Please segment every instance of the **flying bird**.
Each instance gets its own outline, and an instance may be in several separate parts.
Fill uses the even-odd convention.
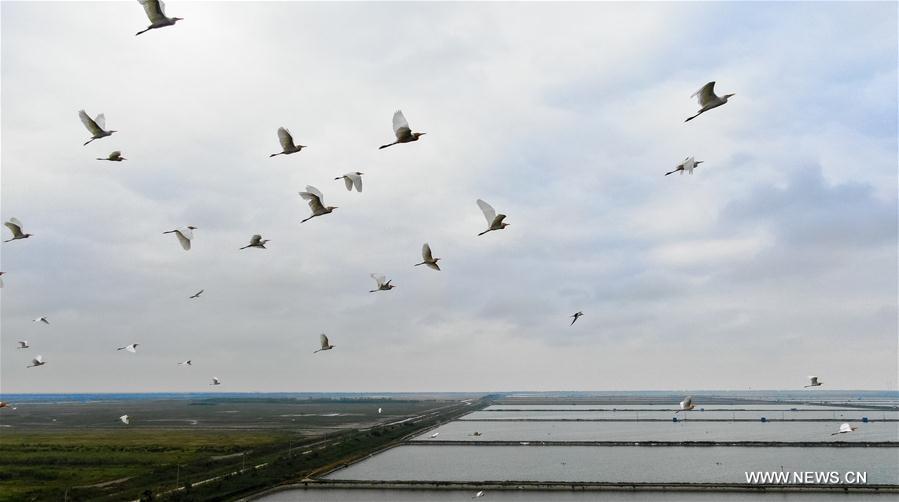
[[[79,110],[79,117],[84,125],[92,135],[91,139],[84,143],[85,146],[95,140],[103,138],[111,135],[118,131],[112,130],[105,130],[105,115],[101,113],[93,119],[90,118],[84,110]]]
[[[239,249],[241,250],[252,247],[266,249],[265,244],[271,240],[266,239],[262,239],[262,235],[256,234],[251,237],[250,242],[248,245]]]
[[[186,251],[191,249],[191,242],[193,238],[193,231],[198,228],[190,225],[187,227],[164,232],[162,233],[165,234],[174,233],[178,239],[180,243],[182,248]]]
[[[845,433],[849,433],[856,430],[858,428],[847,423],[843,423],[837,432],[830,434],[833,435],[831,436]]]
[[[27,367],[27,368],[40,366],[46,364],[45,360],[44,362],[41,355],[37,355],[36,357],[32,359],[32,364],[28,366]]]
[[[209,384],[214,386],[221,385],[221,383],[220,379],[216,377],[212,377],[212,382]]]
[[[383,149],[399,143],[405,143],[417,141],[421,136],[427,134],[417,132],[413,133],[401,110],[395,112],[393,119],[393,127],[396,138],[395,142],[380,146],[379,149]]]
[[[699,164],[705,162],[701,160],[697,161],[691,156],[686,158],[683,162],[677,165],[674,170],[665,173],[665,177],[679,171],[681,175],[686,171],[689,175],[693,175],[693,169],[699,166]]]
[[[30,347],[28,341],[26,340],[21,340],[17,341],[18,345],[17,349],[26,349]]]
[[[121,151],[113,151],[105,158],[98,158],[95,160],[108,161],[120,162],[128,159],[122,157]]]
[[[721,97],[717,96],[714,91],[715,82],[713,81],[706,84],[692,95],[691,98],[698,97],[698,101],[701,108],[696,114],[686,119],[685,123],[697,117],[703,113],[712,109],[718,107],[727,103],[729,98],[736,94],[727,94]]]
[[[483,490],[481,490],[471,497],[474,498],[480,498],[484,496],[485,496],[486,492]]]
[[[295,144],[291,134],[285,127],[279,127],[277,132],[279,141],[282,148],[281,152],[271,154],[269,158],[280,155],[287,155],[301,151],[301,150],[307,146]]]
[[[809,377],[810,384],[803,387],[805,388],[821,386],[824,383],[819,381],[817,376],[809,376],[808,379]]]
[[[430,438],[436,438],[439,434],[439,432],[435,432],[434,434],[430,435]]]
[[[396,286],[391,284],[391,281],[385,281],[386,279],[385,275],[373,273],[369,275],[376,281],[378,288],[370,291],[372,293],[379,291],[388,291]]]
[[[127,414],[119,417],[119,420],[123,423],[127,425],[130,424],[130,418]]]
[[[135,343],[122,347],[117,348],[117,351],[125,350],[131,353],[136,353],[138,345],[140,345],[138,343]]]
[[[191,366],[192,364],[191,360],[186,360],[177,364],[185,366]]]
[[[0,280],[0,288],[3,288],[3,282],[1,277]],[[4,275],[6,273],[1,271],[0,272],[0,276]]]
[[[344,180],[347,191],[351,191],[355,187],[357,192],[362,192],[362,178],[361,176],[365,173],[359,172],[351,172],[339,177],[333,178],[336,180]]]
[[[509,223],[505,223],[502,221],[506,218],[505,214],[497,214],[492,206],[486,202],[478,198],[477,203],[483,213],[488,224],[488,229],[478,234],[478,236],[484,235],[485,233],[496,230],[501,230],[510,225]]]
[[[169,18],[164,14],[165,5],[163,1],[159,0],[137,0],[142,5],[151,24],[147,28],[136,33],[135,37],[150,30],[174,25],[178,21],[183,20],[183,18],[173,17]]]
[[[31,237],[34,234],[26,233],[22,233],[22,223],[17,219],[13,217],[3,224],[12,232],[13,237],[3,242],[9,242],[13,240],[24,239]]]
[[[312,215],[302,220],[301,223],[305,222],[315,217],[331,213],[331,212],[338,207],[332,206],[326,206],[322,205],[323,195],[318,189],[313,186],[306,186],[306,192],[299,192],[299,194],[303,199],[308,200],[308,204],[312,211]]]
[[[198,299],[205,290],[203,288],[193,295],[188,298],[190,299]]]
[[[569,317],[572,317],[573,319],[571,322],[570,326],[572,326],[579,318],[580,317],[584,315],[583,312],[579,311]]]
[[[423,261],[414,265],[416,266],[425,265],[434,270],[441,271],[437,262],[442,258],[433,258],[431,249],[428,243],[424,243],[421,252]]]
[[[692,400],[692,396],[687,396],[684,400],[680,402],[680,409],[675,412],[676,414],[681,411],[686,411],[694,409],[694,405]]]
[[[321,348],[313,352],[314,353],[320,352],[321,351],[330,350],[336,347],[332,345],[330,345],[328,338],[325,334],[321,334],[320,337],[320,342]]]
[[[43,316],[33,319],[33,322],[41,322],[48,325],[50,324],[49,320],[44,316]]]

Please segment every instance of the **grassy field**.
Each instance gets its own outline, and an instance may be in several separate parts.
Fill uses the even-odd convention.
[[[350,460],[441,419],[444,411],[472,409],[456,402],[422,400],[418,401],[372,400],[320,401],[285,399],[209,399],[200,401],[60,403],[18,406],[13,415],[6,408],[0,419],[0,502],[19,500],[59,500],[67,494],[68,500],[134,500],[151,495],[156,499],[187,500],[224,500],[283,482],[294,481],[323,468]],[[120,424],[117,419],[124,409],[132,418],[131,425]],[[397,423],[413,416],[415,420]]]

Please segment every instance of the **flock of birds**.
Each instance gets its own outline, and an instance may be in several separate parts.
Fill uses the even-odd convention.
[[[148,27],[136,33],[136,36],[151,30],[172,26],[184,18],[166,16],[163,2],[159,0],[137,0],[143,7],[150,22]],[[690,96],[697,99],[700,108],[697,113],[685,119],[688,123],[702,114],[726,104],[734,94],[719,96],[715,93],[715,82],[711,81]],[[392,124],[395,140],[378,148],[384,149],[395,145],[416,142],[427,133],[413,132],[403,112],[399,110],[393,114]],[[298,195],[308,202],[311,214],[300,223],[331,213],[339,207],[324,205],[324,196],[320,190],[310,185]],[[106,129],[105,115],[101,113],[92,119],[83,109],[77,114],[91,136],[83,145],[110,136],[118,131]],[[481,236],[490,232],[502,230],[509,226],[505,214],[499,213],[486,201],[479,199],[475,201],[485,217],[487,228],[476,235]],[[270,157],[299,153],[307,146],[297,144],[288,128],[281,127],[276,131],[281,148],[280,152],[270,154]],[[167,231],[162,234],[174,234],[184,251],[189,251],[197,227],[189,225],[182,228]],[[35,235],[24,231],[22,222],[13,217],[4,223],[13,236],[4,242],[27,239]],[[344,181],[347,190],[361,192],[363,188],[362,172],[351,172],[333,179]],[[694,170],[704,161],[688,156],[664,176],[676,173],[692,175]],[[422,261],[414,266],[423,265],[440,272],[438,261],[442,258],[434,257],[430,246],[426,241],[421,250]],[[371,277],[377,286],[369,292],[389,291],[396,286],[382,274],[372,273]],[[269,240],[256,233],[241,250],[250,248],[265,249]],[[117,149],[105,157],[97,157],[102,161],[121,162],[127,160]],[[335,349],[325,334],[320,334],[320,348],[313,353]],[[688,396],[680,404],[678,412],[691,410],[695,407],[692,397]],[[38,354],[27,367],[39,367],[48,363]],[[139,343],[133,343],[116,349],[136,354]],[[811,376],[808,388],[822,385],[817,376]],[[850,432],[856,429],[844,423],[836,434]],[[573,326],[584,313],[579,311],[570,316],[572,320],[569,326]],[[27,340],[18,340],[18,349],[31,348]],[[210,385],[221,385],[221,379],[213,376]],[[124,424],[130,424],[130,416],[124,415],[119,418]],[[43,316],[33,320],[49,325],[49,320]],[[205,290],[201,290],[188,298],[197,300]],[[191,360],[186,360],[178,365],[192,366]],[[0,278],[0,289],[4,284]]]

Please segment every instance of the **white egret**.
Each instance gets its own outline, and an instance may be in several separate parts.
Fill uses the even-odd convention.
[[[436,438],[439,434],[439,432],[435,432],[434,434],[430,435],[430,438]]]
[[[312,353],[316,353],[322,351],[331,350],[337,346],[330,345],[328,338],[325,334],[320,334],[320,344],[321,348]]]
[[[193,231],[198,228],[190,225],[186,227],[164,232],[162,233],[165,234],[174,233],[178,239],[180,243],[182,248],[186,251],[191,249],[191,242],[193,238]]]
[[[28,349],[30,346],[27,340],[19,340],[17,341],[18,345],[17,349]]]
[[[856,428],[858,427],[852,426],[848,423],[842,423],[837,433],[836,432],[831,434],[832,436],[838,434],[849,433],[858,429]]]
[[[383,149],[399,143],[405,143],[417,141],[419,137],[426,134],[417,132],[413,133],[401,110],[395,112],[393,119],[393,127],[396,138],[395,142],[380,146],[379,149]]]
[[[351,172],[339,177],[333,178],[336,180],[344,180],[347,191],[351,191],[355,187],[358,193],[362,191],[362,175],[365,173],[359,172]]]
[[[376,290],[370,290],[370,293],[381,291],[388,291],[396,286],[391,284],[391,281],[385,281],[386,279],[385,275],[372,273],[370,275],[376,282],[378,286]]]
[[[167,17],[164,12],[165,6],[164,2],[160,0],[137,0],[142,5],[151,24],[147,28],[136,33],[135,37],[150,30],[174,25],[178,21],[183,20],[183,18],[173,17]]]
[[[279,141],[282,148],[282,152],[271,154],[269,158],[280,155],[287,155],[301,151],[301,150],[307,146],[295,144],[291,134],[285,127],[279,127],[277,132]]]
[[[580,317],[584,315],[583,312],[579,311],[569,317],[572,317],[573,319],[571,322],[570,326],[572,326],[579,318]]]
[[[3,288],[3,282],[1,277],[0,280],[0,288]],[[6,273],[1,271],[0,272],[0,276],[4,275]]]
[[[665,173],[665,177],[679,171],[681,175],[686,171],[689,175],[693,175],[693,169],[699,166],[699,165],[705,161],[698,160],[700,161],[695,160],[691,155],[690,157],[685,158],[685,160],[676,166],[674,170]]]
[[[727,103],[729,98],[736,94],[727,94],[721,97],[717,96],[714,91],[715,82],[713,81],[706,84],[692,95],[690,98],[697,97],[701,108],[696,114],[686,119],[685,123],[697,117],[703,113]]]
[[[425,265],[434,270],[441,271],[437,262],[442,258],[433,258],[431,249],[428,243],[424,243],[421,252],[423,261],[414,265],[416,266]]]
[[[117,348],[117,351],[125,350],[131,353],[136,353],[137,349],[139,345],[138,343],[133,343],[126,346],[121,347]]]
[[[96,160],[107,161],[120,162],[128,159],[122,157],[121,151],[113,151],[105,158],[97,158]]]
[[[471,498],[480,498],[484,496],[485,496],[486,492],[483,490],[482,490],[478,492]]]
[[[680,402],[680,409],[675,412],[676,414],[681,411],[686,411],[694,409],[695,405],[693,404],[693,400],[692,396],[687,396],[684,400]]]
[[[221,383],[220,379],[216,377],[212,377],[212,382],[209,384],[214,386],[221,385]]]
[[[262,235],[256,234],[251,237],[250,242],[248,245],[239,249],[241,250],[252,247],[266,249],[265,244],[271,240],[266,239],[262,239]]]
[[[42,360],[42,355],[37,355],[36,357],[32,359],[32,364],[28,366],[27,367],[27,368],[40,366],[46,364],[46,362]]]
[[[121,422],[127,425],[130,424],[130,417],[126,414],[121,416],[120,415],[119,419]]]
[[[188,298],[190,299],[198,299],[202,294],[202,293],[206,290],[202,289],[193,295]]]
[[[3,224],[13,233],[13,237],[3,242],[9,242],[13,240],[24,239],[31,237],[34,234],[26,233],[22,233],[22,223],[17,219],[13,217]]]
[[[192,365],[192,361],[190,360],[186,360],[177,364],[185,366],[190,366]]]
[[[478,198],[477,203],[483,213],[488,224],[488,229],[478,234],[478,236],[484,235],[485,233],[496,230],[501,230],[510,225],[509,223],[505,223],[502,221],[506,218],[506,214],[497,214],[493,207],[485,201]]]
[[[824,383],[819,381],[817,376],[808,376],[810,383],[809,385],[805,385],[804,388],[815,387],[820,386]]]
[[[41,316],[32,320],[34,322],[40,322],[49,325],[50,323],[46,316]]]
[[[379,407],[378,410],[378,414],[381,414],[382,412],[382,408]]]
[[[84,125],[92,135],[91,139],[84,143],[85,146],[95,140],[103,138],[111,135],[118,131],[112,130],[105,130],[105,115],[102,113],[98,115],[93,119],[90,118],[84,110],[79,110],[79,117]]]
[[[299,192],[299,194],[303,199],[308,200],[308,204],[312,211],[312,215],[302,220],[301,223],[305,222],[315,217],[331,213],[331,212],[338,207],[332,206],[324,206],[322,202],[323,200],[323,194],[318,189],[313,186],[306,186],[306,192]]]

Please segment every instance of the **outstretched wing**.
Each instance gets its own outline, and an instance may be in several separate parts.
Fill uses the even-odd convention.
[[[370,275],[377,283],[379,287],[383,285],[384,285],[386,279],[385,275],[372,273]]]
[[[700,89],[694,93],[691,97],[697,97],[699,102],[700,106],[704,106],[714,99],[715,96],[714,91],[715,81],[707,83]]]
[[[321,334],[320,336],[320,340],[321,348],[323,349],[329,346],[329,343],[328,338],[325,334]]]
[[[323,194],[316,187],[307,185],[305,190],[309,193],[313,194],[319,198],[319,199],[323,199]]]
[[[422,249],[422,257],[425,262],[428,262],[433,261],[431,248],[430,247],[428,243],[424,243]]]
[[[250,244],[253,245],[257,244],[261,241],[262,237],[261,235],[257,234],[256,234],[251,237]]]
[[[694,158],[692,157],[688,157],[684,162],[683,166],[685,171],[689,174],[691,175],[693,174],[693,170],[696,164]]]
[[[159,0],[137,0],[143,7],[147,16],[152,23],[155,23],[165,18],[164,9],[164,3]]]
[[[493,223],[496,217],[496,213],[493,207],[484,201],[478,198],[477,203],[482,211],[488,224],[489,225]]]
[[[286,151],[294,149],[294,141],[291,134],[287,129],[283,127],[279,127],[278,131],[277,131],[280,144],[281,144],[282,150]]]
[[[9,221],[4,223],[5,226],[10,229],[14,236],[18,236],[21,235],[21,224],[15,218],[11,218]]]
[[[360,175],[353,173],[349,173],[347,176],[351,182],[351,185],[349,183],[346,189],[350,190],[352,185],[356,188],[357,192],[362,192],[362,178]]]
[[[498,214],[492,223],[491,222],[491,227],[496,226],[501,226],[502,223],[506,216],[505,214],[499,214],[499,216]]]
[[[299,192],[299,194],[303,199],[307,200],[309,206],[314,213],[323,212],[325,209],[323,205],[319,194],[314,193],[310,191],[305,192]],[[307,187],[307,190],[311,188],[314,190],[314,187]]]
[[[84,110],[79,110],[79,117],[82,122],[92,135],[97,135],[103,132],[102,127],[95,122],[94,119],[91,119]],[[98,118],[102,116],[101,114]]]
[[[399,139],[408,135],[412,133],[409,125],[401,110],[397,110],[393,117],[393,127],[396,137]]]
[[[351,191],[353,187],[353,180],[351,179],[349,174],[343,176],[343,181],[344,179],[346,190]]]
[[[182,248],[185,250],[190,250],[191,246],[191,240],[192,234],[189,229],[180,229],[175,231],[175,235],[176,235]],[[184,233],[185,231],[189,232],[186,236]]]

